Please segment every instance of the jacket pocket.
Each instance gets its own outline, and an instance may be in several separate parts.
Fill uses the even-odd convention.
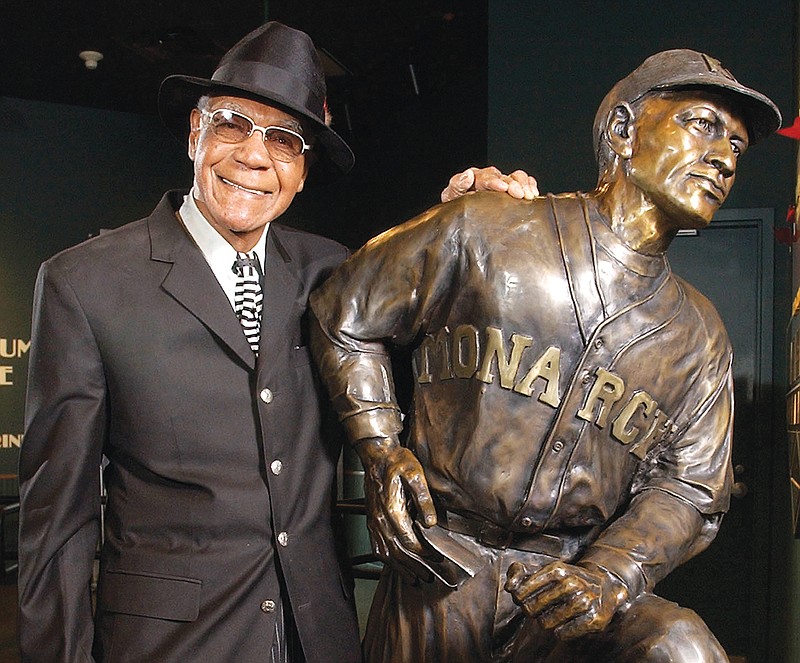
[[[99,599],[99,606],[102,611],[188,622],[194,621],[198,617],[202,584],[199,579],[124,571],[110,571],[103,574]]]

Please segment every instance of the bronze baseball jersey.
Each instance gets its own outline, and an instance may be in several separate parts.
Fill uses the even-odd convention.
[[[636,597],[711,541],[728,506],[731,481],[730,446],[732,411],[731,348],[720,317],[705,297],[672,273],[665,255],[647,256],[631,250],[608,228],[591,195],[571,194],[518,202],[497,194],[474,194],[436,208],[375,238],[354,254],[312,298],[313,309],[326,339],[316,347],[322,374],[351,440],[389,436],[400,432],[423,466],[443,526],[499,548],[516,546],[570,560],[590,560],[620,577]],[[632,508],[637,499],[655,489],[692,505],[707,521],[700,536],[669,530],[669,514]],[[403,422],[394,394],[388,348],[393,344],[414,347],[414,391],[412,408]],[[556,551],[544,544],[555,539]]]

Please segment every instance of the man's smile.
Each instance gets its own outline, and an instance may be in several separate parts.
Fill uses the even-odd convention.
[[[244,186],[236,183],[224,177],[220,176],[219,177],[225,184],[237,189],[253,194],[257,195],[264,196],[268,195],[272,193],[271,191],[265,191],[253,189]]]

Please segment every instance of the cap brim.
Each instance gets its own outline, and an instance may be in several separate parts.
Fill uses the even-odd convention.
[[[166,77],[160,86],[158,98],[158,109],[162,122],[177,139],[183,142],[187,141],[190,127],[189,118],[192,110],[201,96],[212,93],[221,94],[229,93],[233,96],[244,97],[279,107],[309,123],[315,133],[316,140],[313,150],[320,163],[323,177],[339,174],[346,174],[352,169],[355,159],[353,152],[344,140],[332,129],[315,117],[279,95],[265,96],[262,91],[250,90],[244,87],[221,84],[210,79],[180,75]]]
[[[751,145],[772,134],[781,126],[782,116],[776,105],[766,96],[743,85],[733,83],[729,85],[716,82],[710,85],[707,81],[692,79],[686,81],[672,82],[668,85],[654,88],[653,91],[664,90],[671,90],[676,91],[685,90],[702,89],[728,97],[739,107],[744,115],[743,119],[748,129]]]

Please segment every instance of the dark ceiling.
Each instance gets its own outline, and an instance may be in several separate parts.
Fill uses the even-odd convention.
[[[170,73],[210,76],[224,51],[268,18],[308,32],[322,55],[328,75],[328,103],[334,117],[334,126],[358,155],[356,166],[348,177],[329,186],[313,187],[318,193],[305,195],[292,206],[293,222],[309,230],[331,233],[350,246],[357,246],[379,229],[411,216],[435,199],[450,175],[470,164],[485,163],[487,114],[487,0],[56,0],[0,0],[0,132],[16,129],[27,120],[2,102],[5,97],[156,116],[158,84]],[[87,69],[78,54],[85,50],[102,51],[103,57],[95,71]],[[183,182],[190,172],[176,172],[169,186]],[[175,155],[183,163],[183,149],[174,143]],[[59,128],[68,142],[72,126]]]
[[[170,73],[210,75],[222,54],[239,38],[263,22],[268,7],[269,17],[309,32],[327,63],[331,96],[358,95],[361,90],[384,86],[398,95],[417,92],[415,86],[437,86],[436,72],[448,69],[421,66],[443,59],[463,58],[466,35],[485,20],[486,3],[469,0],[330,0],[322,2],[302,2],[295,0],[239,0],[232,2],[209,0],[1,0],[0,13],[0,95],[148,114],[155,113],[158,83]],[[101,51],[104,57],[95,70],[87,69],[78,54],[85,50]]]

